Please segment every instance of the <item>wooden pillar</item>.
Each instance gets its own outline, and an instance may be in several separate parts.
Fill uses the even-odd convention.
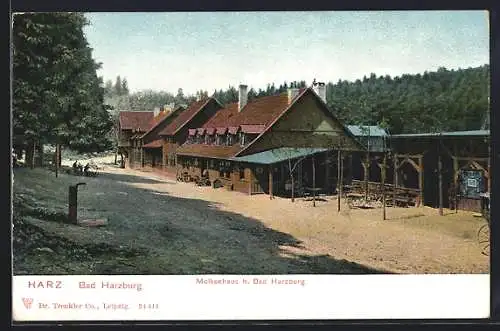
[[[418,173],[420,196],[420,206],[423,207],[424,205],[424,183],[423,179],[424,173],[424,167],[423,158],[421,155],[419,158],[419,173]]]
[[[491,194],[491,148],[489,142],[488,143],[488,161],[487,165],[488,177],[488,182],[487,189],[490,194]]]
[[[393,207],[396,207],[396,189],[398,185],[398,168],[399,166],[398,157],[396,154],[394,157],[393,164],[394,168],[393,181]]]
[[[443,197],[442,178],[442,164],[441,155],[439,151],[438,156],[438,185],[439,205],[439,215],[443,216]]]
[[[457,156],[455,155],[453,158],[454,176],[453,174],[454,197],[453,195],[454,203],[455,213],[458,213],[458,197],[459,185],[458,181],[459,171],[459,165]]]
[[[384,152],[383,162],[381,172],[382,192],[382,216],[383,220],[386,220],[386,199],[385,192],[386,172],[386,162],[387,154],[388,153]]]
[[[317,206],[316,205],[315,202],[316,201],[315,198],[315,158],[313,154],[312,159],[312,181],[313,191],[312,189],[313,197],[313,207]]]
[[[337,181],[337,209],[339,213],[340,211],[341,202],[342,188],[342,159],[341,150],[338,150],[337,161],[337,168],[338,172]]]
[[[368,199],[368,181],[369,177],[370,161],[370,157],[369,152],[367,152],[365,161],[361,164],[363,164],[364,172],[364,185],[365,201],[369,200]]]
[[[140,161],[141,167],[144,167],[145,163],[144,152],[144,150],[141,146],[140,148]]]
[[[326,190],[326,193],[329,193],[329,189],[331,188],[329,180],[330,178],[330,165],[329,160],[328,153],[325,153],[325,181],[324,186]]]
[[[249,175],[248,194],[251,195],[252,195],[252,186],[253,176],[253,172],[251,168],[249,168]]]
[[[271,199],[275,198],[273,196],[273,164],[269,165],[269,195],[270,199]]]

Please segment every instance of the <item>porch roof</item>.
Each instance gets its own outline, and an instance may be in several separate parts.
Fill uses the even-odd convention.
[[[324,152],[328,150],[327,148],[300,148],[282,147],[244,156],[236,157],[231,158],[232,161],[253,163],[262,164],[272,164],[287,160],[292,159],[309,156],[310,155],[321,152]]]

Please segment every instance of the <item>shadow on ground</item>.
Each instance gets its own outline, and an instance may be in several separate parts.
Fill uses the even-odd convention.
[[[98,177],[99,178],[111,180],[116,181],[131,183],[154,184],[176,184],[174,181],[166,179],[164,181],[160,180],[157,180],[149,178],[145,178],[140,176],[125,174],[118,174],[106,172],[101,172]]]
[[[14,267],[15,274],[157,274],[161,275],[184,274],[371,274],[387,272],[327,255],[310,255],[301,250],[302,242],[290,234],[277,231],[264,225],[261,221],[236,213],[220,210],[218,205],[205,200],[176,197],[164,192],[133,187],[127,183],[165,183],[136,176],[104,173],[103,177],[113,181],[106,183],[108,189],[129,191],[128,196],[108,197],[104,206],[101,198],[89,191],[85,200],[86,208],[95,208],[110,220],[105,229],[89,228],[86,236],[79,236],[74,225],[66,225],[51,230],[49,221],[43,231],[52,231],[50,248],[54,253],[40,252],[39,248],[47,244],[30,239],[28,244],[18,244],[13,253],[18,256]],[[78,242],[80,255],[74,256],[70,253],[76,248],[67,249],[68,243]],[[104,230],[111,233],[113,237],[97,242]],[[22,182],[29,183],[29,178],[16,181],[15,185],[23,185]],[[54,242],[55,233],[65,244]],[[96,190],[103,190],[97,185]],[[104,250],[102,244],[109,248]],[[132,252],[127,254],[122,251]]]

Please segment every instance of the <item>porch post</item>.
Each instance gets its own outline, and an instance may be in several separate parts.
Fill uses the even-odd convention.
[[[252,182],[253,172],[251,168],[248,168],[249,172],[249,179],[248,183],[249,182],[248,190],[250,197],[252,194]]]
[[[420,206],[423,207],[424,205],[424,184],[423,180],[424,172],[424,167],[423,158],[421,155],[419,158],[419,175],[418,173],[419,178],[419,182],[420,198]]]
[[[140,161],[141,167],[144,167],[144,150],[142,146],[140,146]]]
[[[342,181],[343,183],[342,176],[342,158],[341,151],[339,148],[337,155],[337,166],[338,170],[337,183],[337,209],[339,213],[340,211],[341,202],[342,188]]]
[[[386,196],[385,191],[386,171],[386,165],[387,153],[388,152],[384,151],[383,163],[381,171],[382,191],[382,202],[383,206],[382,207],[383,211],[382,216],[383,216],[383,220],[386,220]]]
[[[370,163],[370,159],[369,152],[367,152],[365,156],[366,158],[364,162],[362,160],[362,164],[364,169],[364,185],[365,201],[367,201],[368,197],[368,182]]]
[[[269,174],[269,195],[270,199],[271,199],[275,198],[273,196],[273,164],[269,165],[269,170],[268,168]]]
[[[315,207],[316,206],[315,201],[316,201],[315,198],[315,158],[313,154],[312,159],[312,172],[313,196],[313,207]]]
[[[454,175],[453,173],[454,189],[454,197],[453,195],[454,201],[455,213],[458,213],[458,191],[459,189],[458,182],[459,168],[458,159],[455,155],[453,158]]]
[[[399,165],[398,158],[397,154],[394,155],[393,165],[394,169],[393,180],[393,207],[396,207],[396,189],[398,185],[398,169]]]
[[[439,205],[439,215],[442,216],[443,214],[443,196],[442,177],[442,166],[441,151],[439,147],[438,148],[438,185]],[[442,143],[439,140],[438,144]]]
[[[488,193],[492,194],[491,193],[491,148],[489,143],[488,146],[488,163],[487,167],[488,175],[488,183],[487,187]]]

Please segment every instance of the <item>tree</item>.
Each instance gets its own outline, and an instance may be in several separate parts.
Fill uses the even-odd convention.
[[[122,81],[120,76],[118,75],[116,78],[114,89],[115,89],[115,95],[120,96],[123,94],[122,87]]]
[[[91,50],[84,36],[83,27],[88,23],[82,13],[29,13],[15,15],[13,27],[13,121],[16,144],[27,145],[32,149],[45,143],[88,149],[104,149],[107,145],[100,134],[110,128],[108,114],[103,105],[104,88],[95,71],[100,67],[92,58]]]
[[[128,95],[129,93],[128,83],[126,78],[123,78],[122,82],[121,83],[121,91],[122,95]]]

